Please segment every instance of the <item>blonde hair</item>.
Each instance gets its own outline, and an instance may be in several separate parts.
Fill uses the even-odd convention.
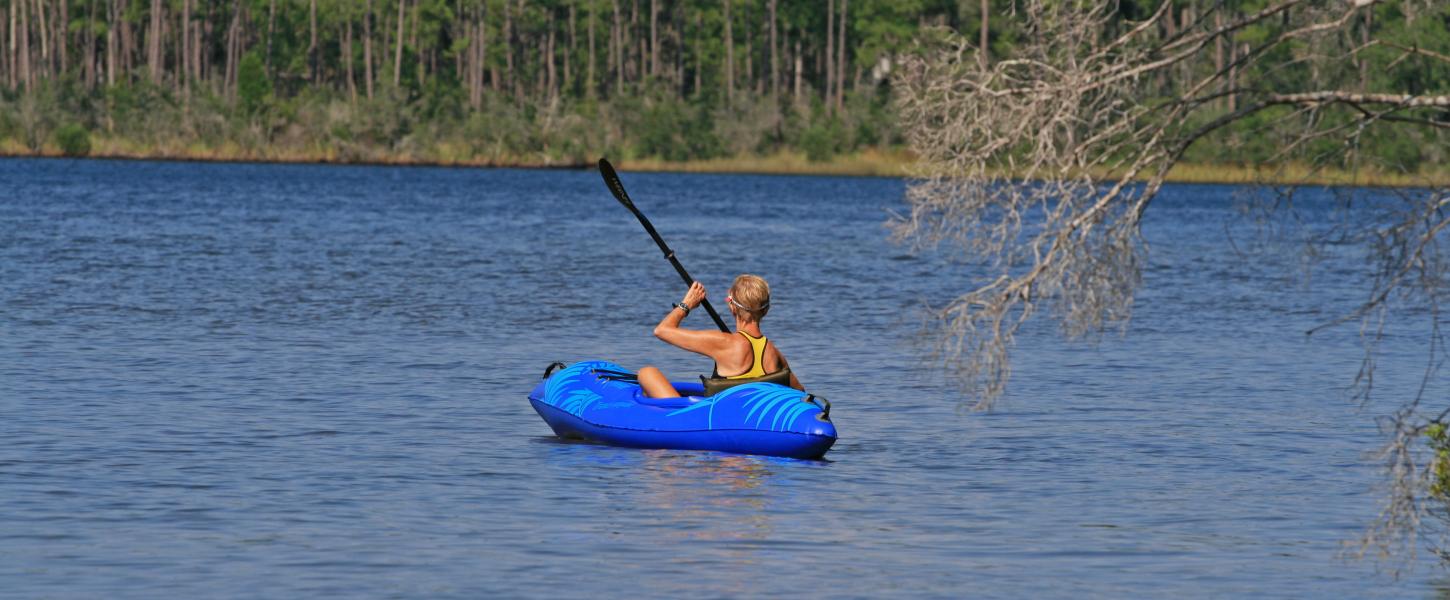
[[[770,305],[770,289],[768,283],[761,277],[750,274],[741,274],[735,278],[729,292],[733,311],[740,311],[746,319],[759,322],[768,312]]]

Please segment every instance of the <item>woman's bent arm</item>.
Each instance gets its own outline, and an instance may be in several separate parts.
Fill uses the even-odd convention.
[[[673,308],[654,329],[653,334],[658,338],[674,346],[693,352],[711,357],[720,353],[731,338],[730,334],[717,331],[703,330],[693,330],[681,328],[680,324],[685,315],[684,311],[677,308]]]
[[[680,325],[687,313],[701,304],[707,295],[702,283],[695,282],[690,287],[681,303],[687,308],[672,307],[670,311],[655,328],[653,332],[656,337],[674,346],[713,358],[725,349],[732,338],[731,334],[716,331],[682,329]]]

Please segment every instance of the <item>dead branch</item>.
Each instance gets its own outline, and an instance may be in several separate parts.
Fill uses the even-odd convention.
[[[1223,134],[1253,116],[1284,140],[1273,158],[1354,168],[1371,159],[1354,151],[1365,133],[1395,126],[1442,141],[1450,125],[1437,111],[1450,107],[1450,90],[1358,89],[1360,51],[1377,44],[1437,60],[1449,58],[1431,50],[1380,40],[1360,41],[1359,19],[1377,0],[1324,3],[1284,0],[1249,14],[1227,14],[1214,25],[1204,15],[1230,9],[1221,2],[1166,38],[1157,23],[1173,7],[1165,1],[1146,19],[1117,34],[1107,3],[1067,3],[1024,0],[1017,13],[1032,34],[1020,42],[1017,54],[983,66],[965,38],[947,33],[944,44],[907,59],[899,73],[898,106],[908,140],[921,160],[907,194],[908,210],[890,222],[896,239],[920,248],[952,243],[990,273],[981,283],[932,311],[930,352],[957,377],[977,409],[989,408],[1011,375],[1010,350],[1022,325],[1035,314],[1048,313],[1068,337],[1091,336],[1128,323],[1146,252],[1138,227],[1170,170],[1204,139]],[[1366,230],[1362,238],[1376,260],[1375,283],[1365,304],[1325,326],[1360,320],[1367,354],[1355,384],[1366,399],[1374,380],[1374,352],[1393,298],[1417,298],[1436,308],[1445,292],[1446,193],[1438,192],[1406,199],[1410,209]],[[1443,421],[1420,413],[1417,399],[1390,418],[1384,459],[1392,490],[1382,519],[1364,540],[1382,547],[1414,541],[1426,510],[1427,472],[1416,442],[1426,423]],[[1243,50],[1215,65],[1209,47],[1223,38]],[[1406,14],[1434,6],[1424,0],[1393,1]],[[1178,82],[1177,88],[1162,90],[1163,80]]]

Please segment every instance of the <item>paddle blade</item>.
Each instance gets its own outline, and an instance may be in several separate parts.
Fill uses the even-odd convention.
[[[615,170],[605,157],[598,160],[598,166],[601,174],[607,186],[618,201],[633,210],[634,206],[631,200],[625,191],[621,181]]]

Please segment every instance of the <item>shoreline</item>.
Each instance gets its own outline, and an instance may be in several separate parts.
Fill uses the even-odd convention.
[[[303,153],[294,152],[256,153],[233,147],[217,149],[192,149],[176,152],[117,149],[103,142],[102,148],[85,156],[67,156],[51,147],[32,153],[12,144],[0,144],[0,158],[84,159],[99,160],[259,164],[294,164],[463,168],[496,168],[550,170],[592,170],[596,166],[591,162],[483,158],[471,159],[422,159],[395,155],[361,159],[339,158],[335,152]],[[618,159],[613,161],[621,171],[687,173],[870,177],[908,177],[914,160],[908,151],[868,149],[857,153],[840,155],[826,161],[812,162],[798,152],[784,152],[768,156],[745,156],[685,161],[669,161],[657,159]],[[1179,164],[1170,171],[1165,182],[1185,184],[1346,186],[1351,187],[1420,187],[1450,184],[1450,173],[1424,174],[1406,174],[1328,170],[1316,172],[1299,165],[1265,168],[1231,165],[1199,164]]]

